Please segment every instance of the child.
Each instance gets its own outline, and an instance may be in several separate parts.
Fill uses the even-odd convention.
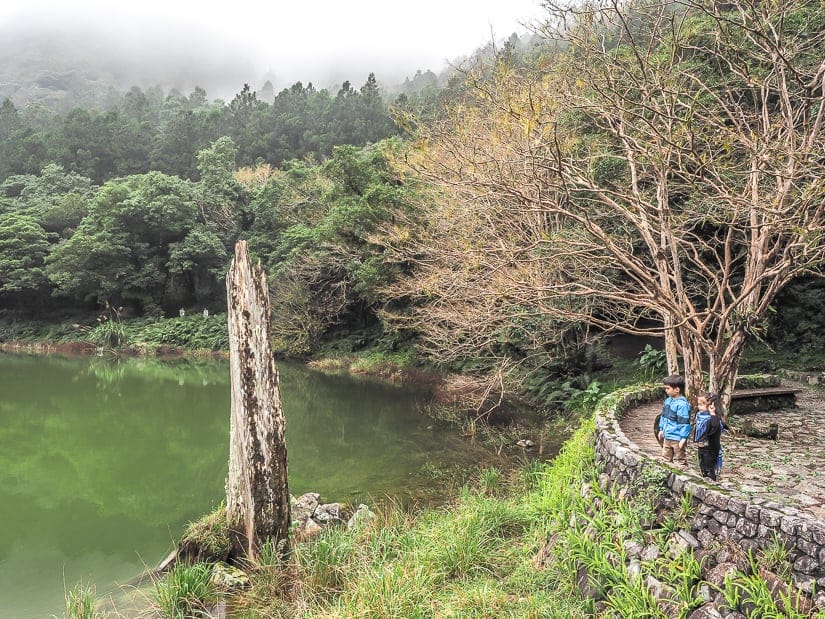
[[[662,444],[662,456],[666,461],[671,462],[675,459],[682,464],[687,464],[685,446],[690,433],[690,406],[683,394],[685,387],[684,379],[677,375],[671,375],[663,380],[666,397],[660,417],[658,438]]]
[[[716,415],[718,395],[710,393],[698,398],[697,403],[698,409],[694,425],[694,443],[697,448],[699,466],[702,476],[715,481],[717,477],[717,463],[720,447],[721,423],[720,417]]]
[[[723,449],[721,444],[721,440],[723,432],[728,429],[725,419],[726,419],[720,394],[710,393],[708,397],[709,412],[719,420],[720,428],[718,443],[719,447],[717,459],[715,466],[716,479],[720,476],[723,463]]]

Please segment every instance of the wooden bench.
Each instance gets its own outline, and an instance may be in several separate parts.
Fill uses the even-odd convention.
[[[742,414],[777,410],[796,407],[796,395],[802,390],[797,388],[783,387],[763,388],[735,390],[731,395],[730,412],[734,414]]]

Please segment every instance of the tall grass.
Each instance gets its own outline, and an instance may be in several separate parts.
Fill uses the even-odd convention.
[[[164,618],[173,619],[189,619],[193,617],[208,617],[207,607],[216,600],[217,596],[216,590],[210,579],[212,569],[209,564],[198,563],[194,565],[177,564],[162,578],[155,583],[155,602],[158,610]]]
[[[85,585],[79,583],[65,593],[65,619],[103,619],[105,614],[97,610],[97,604],[96,591],[94,585]]]

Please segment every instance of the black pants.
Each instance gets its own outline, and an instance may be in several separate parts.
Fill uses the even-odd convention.
[[[708,447],[701,447],[697,449],[699,465],[700,470],[703,477],[707,477],[713,480],[716,480],[716,468],[718,456],[718,452]]]

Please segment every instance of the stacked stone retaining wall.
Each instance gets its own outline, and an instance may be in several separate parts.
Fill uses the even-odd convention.
[[[794,583],[807,592],[825,589],[825,523],[795,507],[785,506],[741,493],[723,491],[699,476],[646,455],[624,433],[619,424],[624,412],[640,404],[661,398],[661,388],[634,387],[616,392],[605,398],[597,411],[595,441],[597,463],[615,485],[632,486],[654,479],[662,479],[672,497],[679,500],[689,494],[695,508],[692,532],[700,548],[710,548],[721,543],[734,543],[746,551],[774,547],[779,540],[788,549]]]

